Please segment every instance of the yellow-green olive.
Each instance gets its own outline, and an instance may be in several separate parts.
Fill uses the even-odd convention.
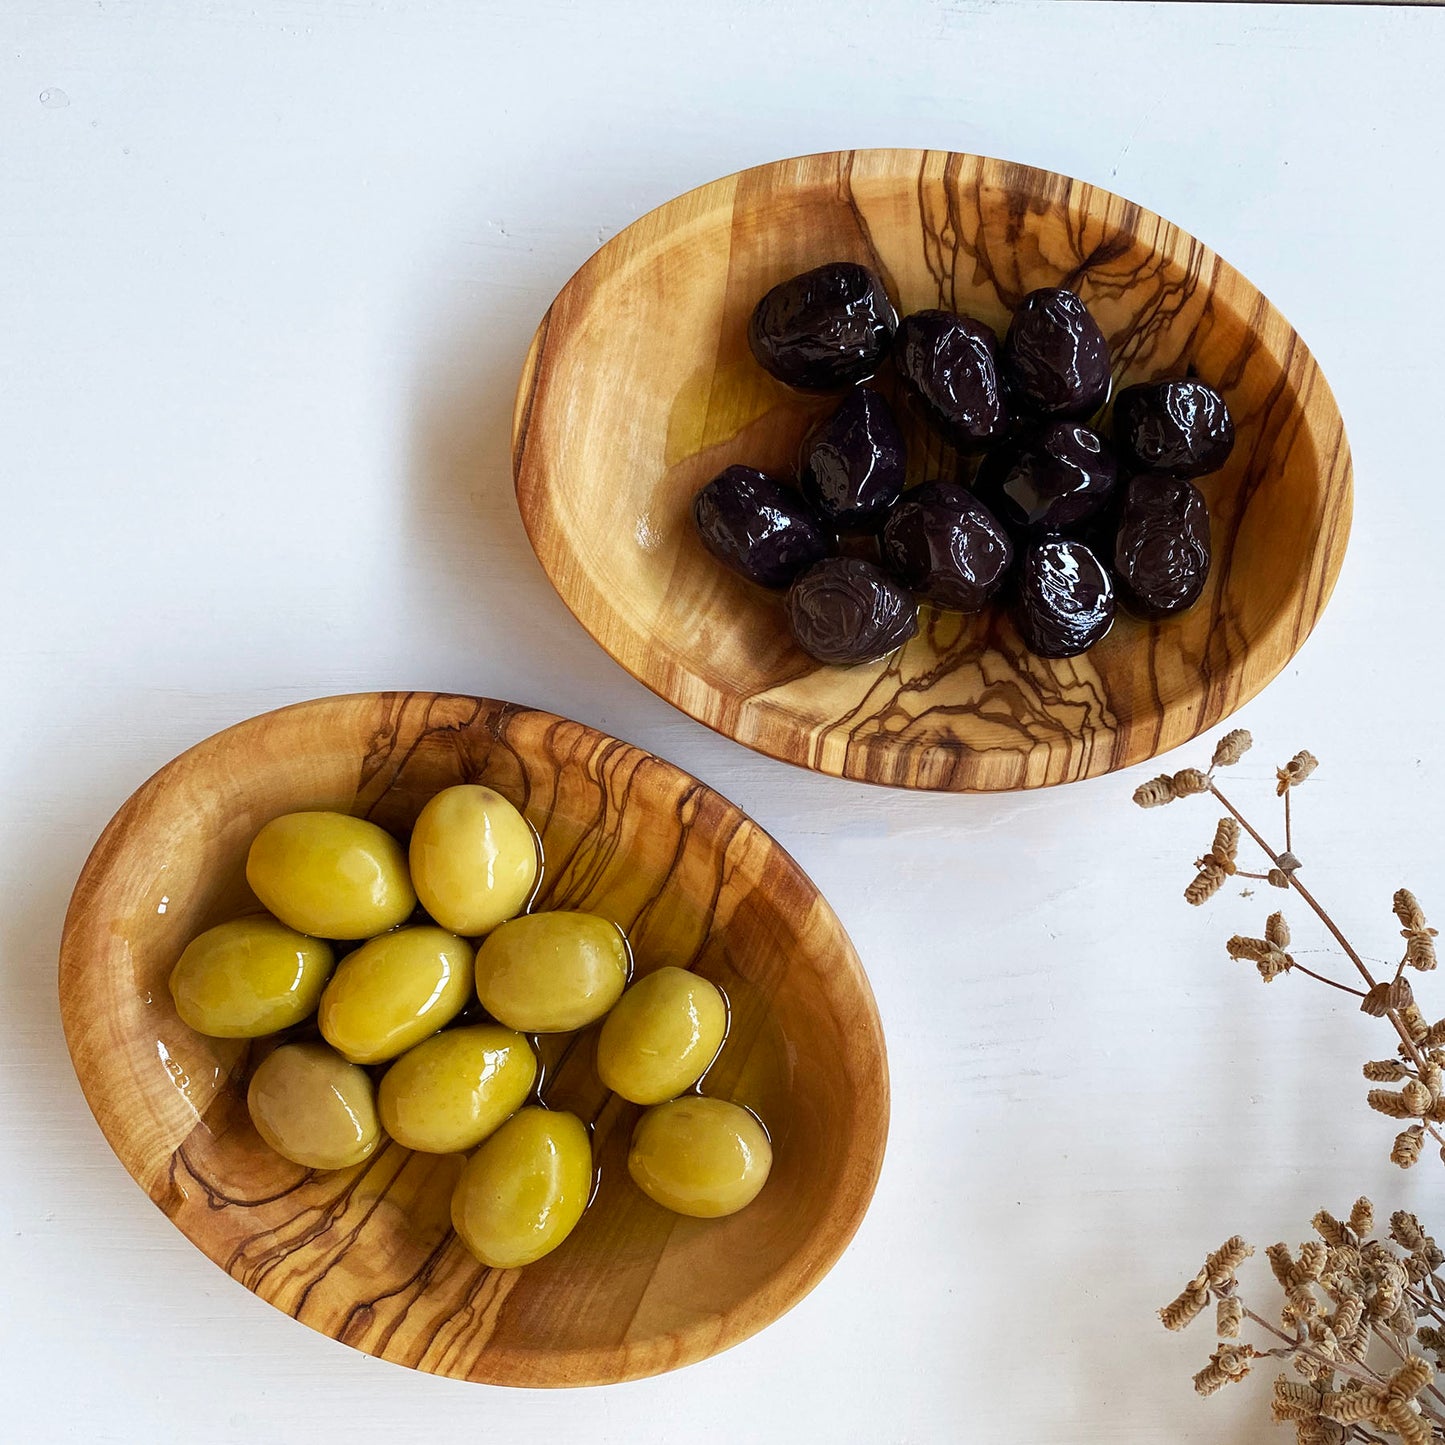
[[[626,984],[629,956],[621,930],[607,919],[586,913],[557,911],[531,914],[503,923],[482,942],[476,955],[476,990],[484,1009],[505,1026],[527,1033],[568,1032],[600,1019],[617,1002]]]
[[[525,1102],[535,1081],[538,1061],[524,1036],[498,1026],[482,1024],[445,1031],[417,1045],[393,1063],[379,1084],[378,1104],[383,1125],[392,1139],[411,1149],[437,1153],[466,1152],[481,1143]]]
[[[629,1173],[640,1189],[657,1203],[678,1213],[705,1219],[736,1213],[752,1201],[766,1183],[773,1160],[769,1138],[755,1115],[740,1106],[720,1099],[690,1096],[654,1106],[643,1114],[635,1129],[628,1159]]]
[[[443,1027],[461,1011],[471,997],[473,951],[466,941],[433,925],[399,929],[371,940],[342,959],[321,997],[318,1021],[323,1037],[348,1059],[363,1065],[393,1059]]]
[[[257,1067],[249,1086],[247,1099],[250,1115],[259,1134],[273,1150],[295,1163],[314,1169],[337,1169],[360,1163],[375,1150],[381,1138],[372,1083],[363,1069],[345,1060],[323,1043],[309,1042],[284,1045],[276,1049]]]
[[[464,1168],[452,1198],[452,1223],[464,1243],[481,1262],[496,1269],[528,1265],[558,1247],[575,1226],[589,1202],[594,1178],[590,1138],[584,1125],[574,1115],[533,1106],[522,1109],[491,1135]]]
[[[304,1020],[315,1010],[333,966],[334,954],[330,944],[294,931],[273,918],[257,916],[225,922],[202,933],[185,948],[170,977],[170,988],[179,1017],[190,1027],[203,1034],[223,1038],[254,1038],[284,1029]]]
[[[409,847],[411,877],[423,907],[443,927],[465,936],[481,936],[522,911],[535,885],[539,863],[536,839],[525,818],[504,796],[485,786],[466,784],[442,790],[425,805],[416,821]]]
[[[265,824],[252,843],[246,863],[246,879],[262,904],[284,923],[304,933],[325,938],[351,940],[372,937],[405,921],[417,904],[402,847],[389,833],[369,821],[336,812],[312,811],[283,815]]]
[[[727,1028],[727,1006],[719,990],[707,980],[678,967],[665,966],[638,980],[628,988],[602,1024],[597,1045],[597,1067],[601,1080],[609,1089],[635,1104],[652,1105],[672,1099],[696,1083],[716,1056]]]

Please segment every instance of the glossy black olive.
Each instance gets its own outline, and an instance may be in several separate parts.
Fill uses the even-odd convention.
[[[894,510],[885,527],[882,544],[885,563],[896,578],[915,593],[943,607],[966,612],[979,612],[1000,588],[1013,558],[1013,545],[1007,533],[984,504],[968,490],[947,482],[933,481],[908,492]]]
[[[1116,604],[1112,578],[1096,554],[1084,543],[1071,539],[1050,537],[1038,540],[1025,549],[1020,563],[1020,581],[1015,600],[1016,617],[1025,645],[1036,655],[1048,658],[1070,657],[1084,651],[1107,634],[1115,618]]]
[[[1027,294],[1014,314],[1002,347],[1002,367],[1011,392],[1020,404],[1043,417],[1076,419],[1091,416],[1107,399],[1111,387],[1110,360],[1107,343],[1092,316],[1076,294],[1064,288],[1042,288]]]
[[[871,377],[887,351],[897,326],[897,315],[881,279],[867,267],[851,262],[832,262],[788,279],[771,289],[757,305],[750,320],[748,338],[754,356],[763,367],[785,384],[807,391],[836,391]]]
[[[917,633],[917,607],[911,594],[880,568],[862,559],[838,556],[817,562],[797,579],[786,596],[786,610],[792,634],[799,647],[820,662],[841,665],[873,661],[892,652]]]
[[[693,501],[693,518],[702,541],[713,555],[751,581],[773,589],[787,587],[801,571],[832,552],[832,540],[813,511],[799,494],[758,470],[743,466],[730,466],[701,489]]]
[[[1016,531],[1056,533],[1075,530],[1105,507],[1116,485],[1117,467],[1112,449],[1098,434],[1074,422],[1053,422],[1030,433],[982,467],[974,488],[1007,526]]]
[[[1195,604],[1202,592],[1212,563],[1208,506],[1198,489],[1188,480],[1143,476],[1132,479],[1125,489],[1113,557],[1121,602],[1131,611],[1146,618],[1163,618],[1183,611]]]
[[[1121,458],[1130,469],[1189,479],[1217,470],[1227,459],[1234,445],[1234,428],[1227,406],[1219,394],[1206,384],[1196,380],[1178,379],[1130,386],[1120,393],[1114,407],[1114,440]]]
[[[895,359],[900,373],[919,401],[926,415],[957,447],[974,450],[999,438],[1008,430],[1009,412],[998,369],[996,336],[987,326],[970,318],[936,309],[913,313],[900,323],[895,343]]]
[[[905,454],[903,438],[888,402],[875,391],[860,389],[849,394],[830,417],[805,442],[801,473],[802,491],[825,522],[842,532],[875,531],[902,493],[905,479]]]

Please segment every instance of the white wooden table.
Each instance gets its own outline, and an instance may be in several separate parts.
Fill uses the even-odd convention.
[[[1357,466],[1356,532],[1335,601],[1302,656],[1241,717],[1260,742],[1241,779],[1265,812],[1274,762],[1307,745],[1325,762],[1299,801],[1300,854],[1368,953],[1395,955],[1389,894],[1405,881],[1445,917],[1440,732],[1445,466],[1437,449],[1445,358],[1439,273],[1445,13],[1426,9],[733,0],[713,6],[440,0],[0,0],[0,520],[4,805],[0,810],[0,1440],[100,1442],[509,1438],[599,1442],[1284,1441],[1266,1422],[1262,1382],[1198,1403],[1188,1385],[1212,1341],[1164,1335],[1152,1313],[1226,1233],[1298,1240],[1319,1204],[1343,1211],[1359,1190],[1445,1218],[1437,1164],[1403,1177],[1386,1162],[1390,1124],[1365,1110],[1357,1062],[1376,1053],[1382,1028],[1297,976],[1265,988],[1221,947],[1235,928],[1258,928],[1269,899],[1228,896],[1196,913],[1179,896],[1216,815],[1201,805],[1142,815],[1127,803],[1138,773],[1023,797],[913,797],[813,776],[755,756],[689,722],[624,675],[582,632],[544,581],[514,512],[507,445],[513,384],[530,331],[556,289],[601,241],[671,194],[750,163],[835,146],[924,145],[1002,155],[1106,184],[1173,218],[1223,253],[1275,299],[1318,354],[1346,416]],[[471,1387],[376,1362],[310,1332],[253,1297],[193,1249],[126,1177],[83,1106],[58,1027],[54,960],[67,893],[93,839],[131,788],[183,747],[244,716],[303,697],[389,686],[480,692],[545,705],[652,748],[723,789],[790,848],[834,902],[868,966],[890,1041],[894,1105],[891,1146],[875,1203],[851,1250],[810,1298],[760,1337],[686,1372],[622,1388],[545,1394]]]

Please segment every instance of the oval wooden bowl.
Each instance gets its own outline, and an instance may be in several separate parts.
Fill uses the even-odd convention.
[[[1053,173],[967,155],[907,149],[819,154],[750,169],[685,194],[647,215],[602,247],[560,292],[535,335],[517,395],[513,440],[517,498],[532,545],[561,597],[596,640],[633,675],[692,717],[758,751],[824,772],[889,785],[952,790],[1030,788],[1093,776],[1145,760],[1215,725],[1270,681],[1304,642],[1330,595],[1345,549],[1351,511],[1351,461],[1338,408],[1312,356],[1278,311],[1237,272],[1187,233],[1114,194]],[[783,278],[832,258],[858,260],[878,268],[904,312],[936,305],[977,315],[1003,332],[1010,311],[1030,288],[1061,283],[1077,288],[1111,341],[1117,385],[1194,371],[1224,392],[1237,424],[1238,442],[1226,470],[1202,483],[1213,514],[1214,571],[1202,602],[1187,617],[1152,625],[1122,617],[1106,641],[1078,659],[1046,662],[1027,653],[1008,621],[923,610],[920,635],[886,662],[845,670],[818,667],[790,644],[778,599],[731,574],[701,549],[690,524],[691,497],[730,462],[790,472],[807,426],[833,402],[805,401],[773,381],[751,359],[744,332],[756,299]],[[920,424],[911,426],[912,477],[947,474],[957,462]]]
[[[84,868],[67,916],[59,969],[62,1014],[71,1056],[92,1111],[123,1164],[179,1229],[234,1278],[299,1321],[365,1352],[423,1370],[476,1381],[532,1386],[607,1383],[656,1373],[696,1361],[753,1334],[796,1303],[835,1262],[863,1217],[880,1169],[889,1112],[884,1040],[870,988],[839,920],[795,862],[739,809],[671,764],[583,725],[509,703],[439,694],[369,694],[304,703],[246,721],[189,750],[148,781],[113,818]],[[547,1099],[594,1122],[601,1191],[576,1231],[557,1252],[525,1270],[492,1271],[477,1263],[449,1229],[449,1198],[462,1156],[426,1156],[389,1144],[362,1167],[318,1174],[289,1164],[260,1143],[244,1108],[248,1044],[199,1037],[177,1019],[166,982],[181,949],[200,929],[256,906],[242,875],[249,840],[267,819],[295,808],[354,811],[404,835],[424,802],[441,787],[482,780],[521,806],[542,835],[547,866],[539,905],[598,910],[627,928],[640,972],[668,963],[694,968],[723,987],[731,1003],[731,1030],[705,1089],[753,1106],[773,1134],[776,1167],[761,1196],[744,1212],[719,1222],[680,1218],[649,1202],[627,1179],[624,1156],[638,1109],[608,1095],[594,1075],[591,1032],[553,1060]]]

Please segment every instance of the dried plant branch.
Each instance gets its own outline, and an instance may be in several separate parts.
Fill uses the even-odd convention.
[[[1170,1328],[1184,1328],[1213,1301],[1219,1343],[1193,1381],[1197,1392],[1206,1396],[1244,1378],[1261,1358],[1288,1361],[1300,1379],[1281,1374],[1274,1382],[1272,1413],[1277,1422],[1294,1424],[1299,1441],[1445,1442],[1445,1396],[1435,1378],[1445,1331],[1416,1323],[1422,1310],[1433,1318],[1438,1305],[1424,1292],[1430,1286],[1445,1288],[1437,1269],[1445,1260],[1413,1215],[1398,1212],[1391,1218],[1390,1242],[1372,1237],[1375,1213],[1369,1199],[1360,1198],[1344,1223],[1322,1209],[1313,1220],[1317,1236],[1294,1251],[1279,1243],[1266,1251],[1272,1270],[1287,1299],[1279,1326],[1244,1302],[1236,1272],[1251,1250],[1237,1235],[1207,1261],[1179,1298],[1188,1300],[1187,1319],[1180,1323],[1175,1301],[1160,1314]],[[1371,1339],[1387,1350],[1395,1363],[1378,1369],[1367,1358]],[[1268,1338],[1258,1345],[1239,1338],[1247,1322]],[[1420,1277],[1418,1287],[1405,1282],[1412,1273]]]
[[[1262,939],[1236,934],[1227,941],[1229,956],[1252,961],[1265,983],[1294,971],[1361,1000],[1363,1012],[1387,1020],[1399,1038],[1400,1068],[1371,1065],[1380,1076],[1371,1081],[1402,1083],[1401,1091],[1371,1090],[1366,1097],[1372,1108],[1393,1118],[1419,1121],[1395,1137],[1390,1157],[1402,1167],[1410,1167],[1419,1159],[1426,1137],[1436,1142],[1445,1161],[1445,1111],[1439,1076],[1445,1061],[1445,1019],[1432,1026],[1419,1011],[1405,970],[1428,972],[1437,968],[1436,930],[1430,927],[1416,898],[1407,888],[1397,891],[1392,904],[1406,947],[1393,976],[1380,979],[1298,875],[1302,865],[1293,851],[1291,799],[1295,790],[1313,776],[1320,764],[1314,755],[1302,749],[1276,771],[1276,791],[1285,806],[1285,847],[1278,852],[1216,784],[1216,769],[1236,763],[1252,743],[1247,731],[1237,729],[1218,740],[1208,773],[1193,768],[1158,776],[1135,791],[1135,802],[1150,808],[1188,796],[1209,793],[1225,810],[1209,851],[1195,862],[1196,871],[1184,894],[1190,905],[1200,906],[1218,894],[1229,876],[1261,877],[1238,867],[1238,850],[1242,834],[1252,839],[1270,864],[1262,879],[1272,886],[1294,891],[1320,922],[1356,970],[1365,987],[1356,988],[1300,963],[1288,950],[1289,932],[1281,913],[1272,915]]]
[[[1390,1217],[1388,1240],[1374,1237],[1375,1210],[1362,1196],[1342,1221],[1322,1209],[1313,1220],[1316,1237],[1293,1251],[1281,1242],[1265,1252],[1284,1298],[1276,1324],[1244,1301],[1236,1271],[1252,1250],[1235,1235],[1160,1313],[1167,1328],[1185,1329],[1212,1306],[1218,1344],[1193,1381],[1199,1394],[1209,1395],[1245,1377],[1260,1358],[1287,1361],[1298,1378],[1282,1375],[1274,1382],[1273,1418],[1294,1425],[1299,1445],[1445,1444],[1445,1389],[1435,1379],[1445,1359],[1445,1255],[1414,1215],[1400,1210]],[[1281,911],[1270,914],[1260,937],[1236,934],[1226,944],[1230,957],[1252,961],[1265,982],[1298,972],[1360,999],[1361,1011],[1388,1021],[1399,1041],[1395,1056],[1363,1064],[1369,1107],[1404,1125],[1392,1144],[1391,1159],[1406,1169],[1418,1161],[1428,1138],[1445,1150],[1445,1017],[1431,1024],[1419,1008],[1407,973],[1437,970],[1437,937],[1413,892],[1400,888],[1391,902],[1405,948],[1392,974],[1380,979],[1299,876],[1302,865],[1294,851],[1292,798],[1320,766],[1313,754],[1302,750],[1276,771],[1276,793],[1283,801],[1284,847],[1277,852],[1216,784],[1215,772],[1240,760],[1251,744],[1248,733],[1237,729],[1218,741],[1207,773],[1187,769],[1154,779],[1135,792],[1136,803],[1150,808],[1196,794],[1209,794],[1225,809],[1208,852],[1198,860],[1185,898],[1197,906],[1218,894],[1229,876],[1257,879],[1297,895],[1356,969],[1363,989],[1306,968],[1291,952],[1291,930]],[[1263,874],[1240,867],[1237,854],[1242,836],[1252,838],[1269,864]],[[1243,1338],[1247,1324],[1260,1334],[1258,1344]]]

